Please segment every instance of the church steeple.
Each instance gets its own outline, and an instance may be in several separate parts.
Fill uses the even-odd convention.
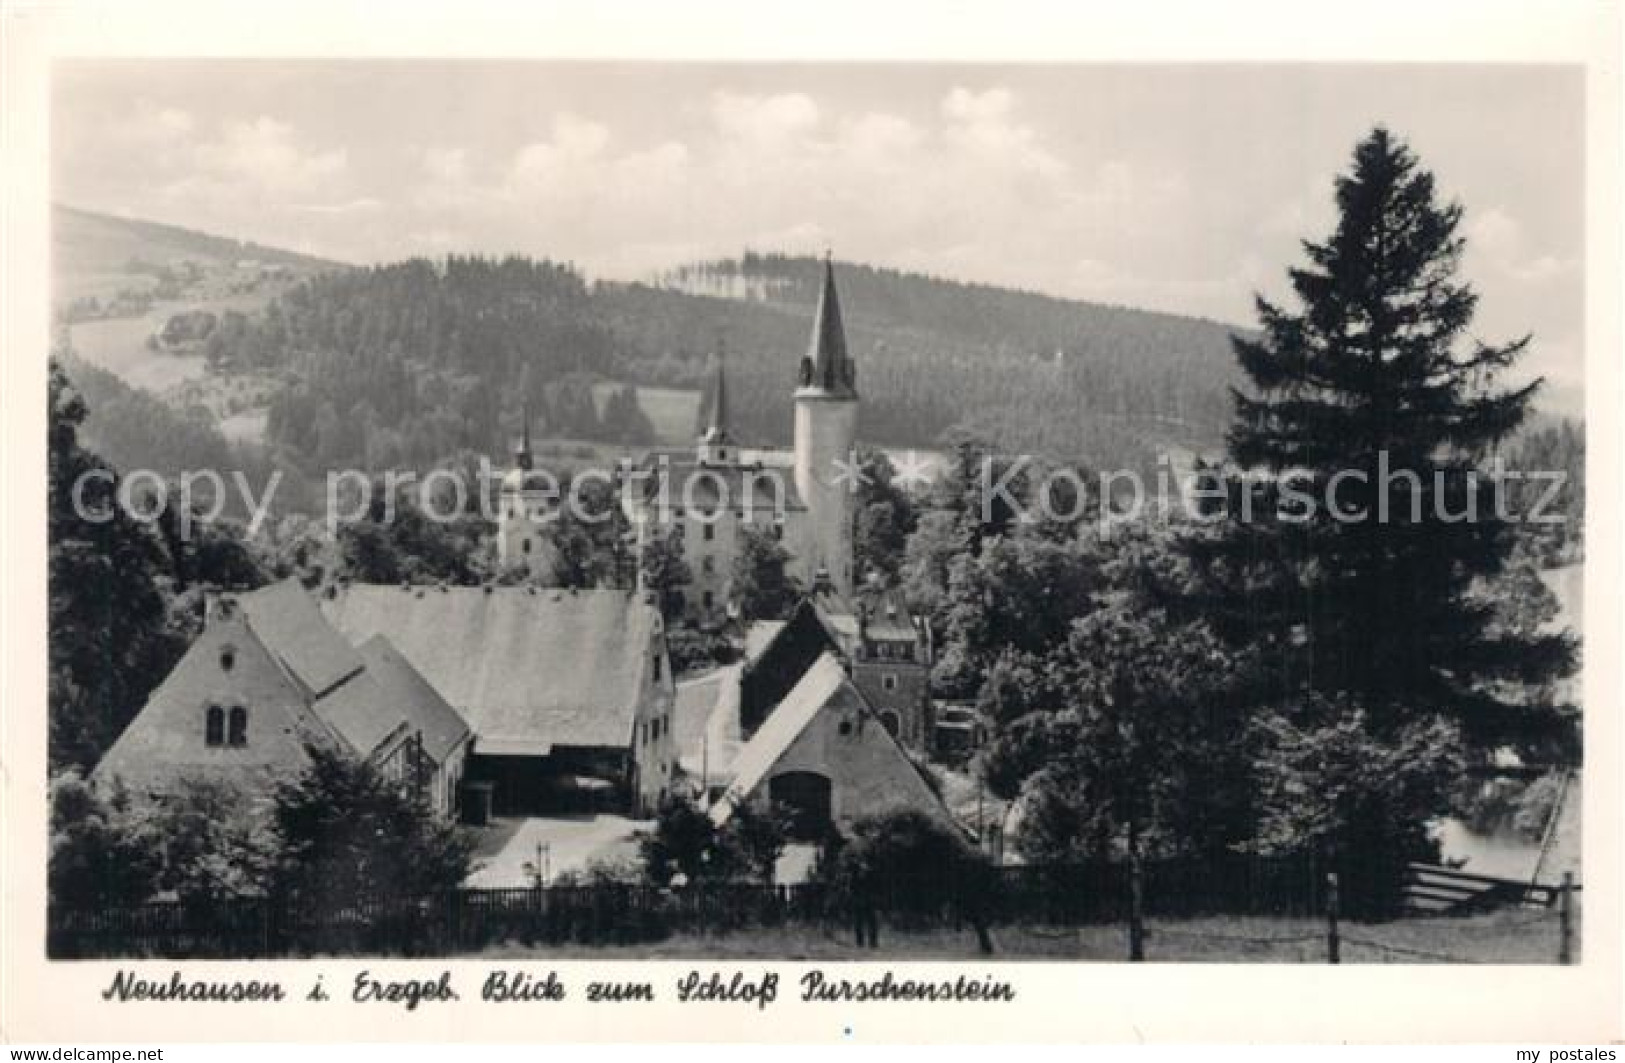
[[[801,362],[800,385],[802,389],[816,389],[832,397],[855,398],[855,367],[848,352],[830,252],[826,252],[822,285],[815,314],[814,326],[808,352]]]
[[[709,414],[706,427],[699,440],[698,459],[703,464],[725,464],[733,460],[731,450],[733,442],[728,426],[728,413],[723,349],[720,344],[714,359],[714,369],[709,396]]]
[[[533,468],[533,462],[530,433],[530,421],[527,401],[522,404],[522,413],[523,423],[521,440],[515,452],[515,464],[518,469],[528,472]]]
[[[731,438],[728,428],[729,416],[727,406],[724,351],[720,345],[714,360],[714,369],[709,398],[709,416],[703,438],[709,442],[729,442]]]

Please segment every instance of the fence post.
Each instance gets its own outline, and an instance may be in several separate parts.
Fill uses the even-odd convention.
[[[1558,963],[1566,965],[1572,964],[1572,894],[1573,876],[1572,871],[1564,871],[1559,899],[1560,939]]]
[[[1130,868],[1130,912],[1129,937],[1130,961],[1139,962],[1144,960],[1143,890],[1143,874],[1141,862],[1137,853],[1131,857]]]
[[[1326,916],[1327,920],[1327,959],[1330,964],[1340,964],[1339,910],[1340,906],[1339,879],[1337,872],[1328,872],[1327,877]]]

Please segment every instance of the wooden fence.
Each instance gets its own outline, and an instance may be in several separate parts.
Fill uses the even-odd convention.
[[[965,924],[1071,926],[1127,922],[1137,891],[1143,916],[1177,918],[1211,914],[1315,916],[1326,908],[1325,871],[1315,859],[1232,856],[1217,859],[1144,862],[1136,892],[1130,867],[1121,863],[1008,866],[992,870],[978,883],[945,882],[937,869],[886,879],[861,902],[816,883],[788,886],[712,882],[679,889],[617,884],[544,888],[466,889],[430,897],[379,897],[342,905],[246,899],[82,909],[53,906],[48,913],[48,952],[54,958],[129,956],[225,958],[295,955],[447,955],[478,950],[493,943],[614,945],[655,941],[676,933],[719,934],[746,928],[791,924],[823,926],[848,925],[860,903],[895,927],[916,928]]]

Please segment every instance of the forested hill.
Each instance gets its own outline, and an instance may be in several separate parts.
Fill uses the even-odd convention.
[[[225,262],[248,258],[261,262],[313,270],[333,268],[339,264],[329,260],[256,243],[157,222],[98,213],[59,203],[52,206],[53,250],[60,266],[69,269],[115,268],[130,258],[143,258],[158,262],[180,257]]]
[[[333,272],[307,279],[239,329],[223,330],[209,341],[209,354],[223,369],[287,368],[302,380],[272,407],[266,434],[292,458],[313,463],[429,463],[461,448],[498,452],[513,438],[526,405],[540,434],[632,445],[653,441],[635,402],[595,405],[593,386],[604,381],[700,388],[713,352],[725,346],[736,431],[749,442],[785,442],[791,429],[790,398],[798,361],[806,348],[820,263],[810,258],[748,256],[738,263],[689,268],[688,278],[730,271],[772,284],[769,297],[744,299],[694,294],[673,285],[588,283],[571,268],[534,260],[455,257]],[[837,266],[851,349],[858,361],[864,440],[886,445],[931,446],[956,427],[974,431],[1004,446],[1038,450],[1102,465],[1144,464],[1154,444],[1213,441],[1228,414],[1227,382],[1233,362],[1224,325],[1069,301],[845,264]]]
[[[1227,387],[1234,364],[1228,326],[1197,319],[1100,305],[854,264],[841,264],[838,280],[851,349],[857,360],[866,436],[891,444],[926,444],[954,425],[968,425],[1005,443],[1102,461],[1127,460],[1120,452],[1148,438],[1207,442],[1217,436],[1230,413]],[[723,335],[744,429],[772,440],[788,432],[789,380],[805,347],[822,265],[814,258],[748,254],[740,259],[684,267],[660,277],[657,288],[633,286],[601,290],[634,341],[644,349],[713,347]],[[677,383],[678,367],[657,363],[649,370],[658,382]]]

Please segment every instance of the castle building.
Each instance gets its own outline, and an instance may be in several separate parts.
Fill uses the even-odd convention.
[[[854,487],[848,471],[855,446],[859,403],[855,367],[848,350],[832,264],[827,258],[808,351],[798,366],[792,448],[742,448],[729,428],[725,365],[719,354],[710,387],[708,423],[692,452],[652,451],[632,474],[634,489],[622,493],[640,554],[651,540],[677,535],[691,578],[679,591],[689,612],[705,617],[722,611],[728,600],[731,574],[747,528],[775,538],[790,555],[789,573],[807,588],[825,579],[839,592],[849,596],[853,588],[853,547]]]

